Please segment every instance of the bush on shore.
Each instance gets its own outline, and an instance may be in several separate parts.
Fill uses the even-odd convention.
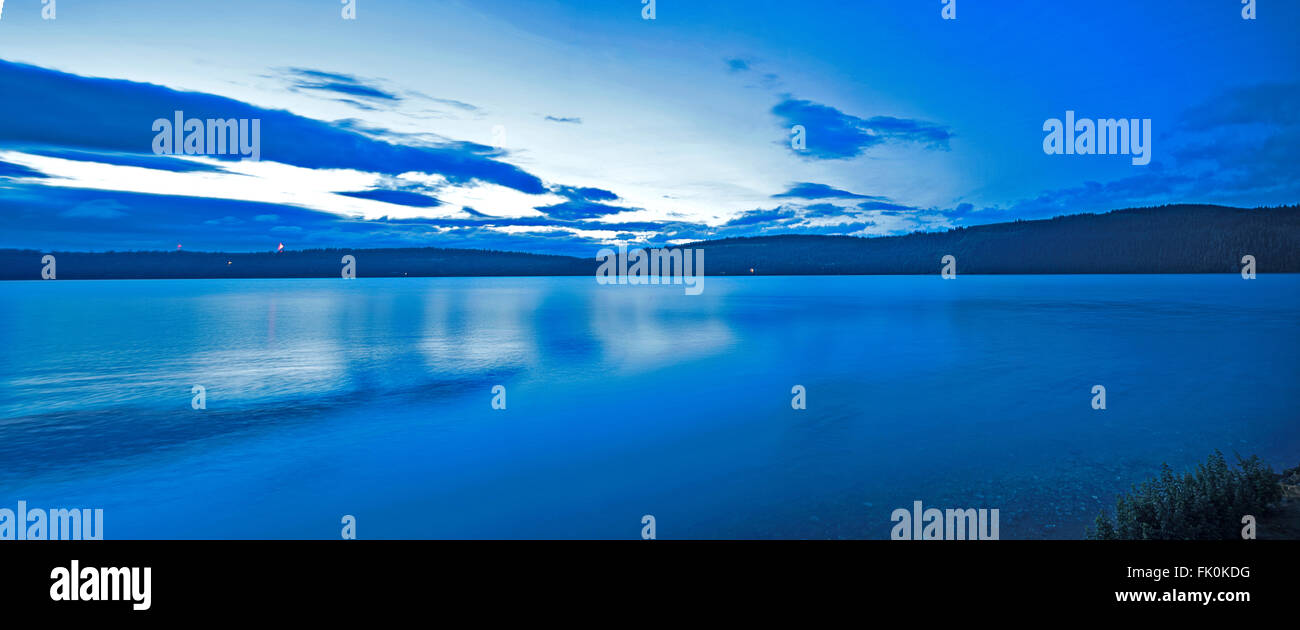
[[[1104,511],[1099,514],[1093,527],[1086,532],[1089,539],[1118,540],[1237,539],[1241,537],[1243,515],[1257,516],[1273,508],[1282,497],[1277,473],[1254,456],[1246,459],[1237,456],[1237,468],[1230,467],[1220,452],[1216,452],[1194,471],[1177,476],[1167,464],[1162,464],[1160,475],[1132,488],[1128,494],[1119,497],[1113,519]]]

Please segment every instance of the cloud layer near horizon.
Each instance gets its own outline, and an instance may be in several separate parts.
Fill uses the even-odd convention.
[[[1129,177],[1053,190],[1003,206],[918,207],[871,191],[856,191],[812,181],[794,181],[768,196],[770,204],[722,213],[715,219],[654,217],[613,190],[576,182],[549,182],[513,162],[508,150],[426,134],[396,133],[354,118],[326,122],[217,95],[116,79],[92,78],[0,60],[0,93],[22,95],[0,101],[0,246],[97,250],[166,249],[180,242],[193,249],[244,251],[268,249],[283,241],[293,248],[318,247],[456,246],[586,255],[610,243],[665,244],[729,237],[795,233],[883,235],[1021,218],[1038,218],[1098,207],[1201,200],[1222,193],[1300,195],[1294,172],[1300,128],[1294,109],[1280,105],[1300,98],[1300,82],[1229,90],[1215,103],[1192,108],[1168,157]],[[809,129],[811,152],[801,160],[851,161],[887,144],[948,152],[955,134],[944,125],[892,116],[859,117],[813,101],[786,96],[770,110],[778,124],[802,123]],[[260,119],[260,162],[238,161],[230,156],[153,155],[153,120],[170,118],[178,110],[188,119]],[[408,93],[356,76],[304,68],[282,71],[291,89],[362,101],[376,108],[414,98],[438,101],[466,112],[479,111],[474,105]],[[730,73],[750,72],[748,61],[728,64]],[[580,124],[580,118],[546,116],[550,121]]]

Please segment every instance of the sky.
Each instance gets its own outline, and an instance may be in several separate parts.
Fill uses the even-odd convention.
[[[0,247],[48,250],[225,250],[441,246],[589,255],[611,243],[658,246],[718,238],[796,233],[877,236],[1140,206],[1201,202],[1251,207],[1300,202],[1300,2],[1257,0],[1254,20],[1242,19],[1242,0],[1040,2],[956,0],[956,19],[943,19],[944,0],[778,1],[654,0],[654,20],[642,0],[344,0],[6,0],[0,15]],[[1043,151],[1046,120],[1078,117],[1151,119],[1150,164],[1137,165],[1126,155],[1054,155]],[[178,112],[187,118],[258,121],[257,160],[234,155],[158,155],[155,122]]]

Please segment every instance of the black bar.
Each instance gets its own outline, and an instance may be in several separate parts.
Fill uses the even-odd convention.
[[[214,614],[255,617],[265,611],[309,615],[380,612],[421,614],[489,606],[478,614],[497,615],[525,605],[572,608],[575,614],[600,602],[633,606],[729,608],[734,604],[730,594],[743,593],[749,602],[738,614],[805,605],[870,609],[873,620],[888,612],[933,611],[937,606],[975,613],[1022,614],[1042,607],[1118,616],[1204,616],[1283,611],[1296,601],[1295,563],[1300,541],[1159,542],[1031,541],[856,541],[718,542],[661,540],[616,542],[308,541],[71,541],[2,543],[0,582],[6,611],[38,614],[45,618],[82,615],[131,621],[156,618],[202,619]],[[131,601],[53,601],[51,571],[74,560],[85,567],[151,567],[149,609],[136,611]],[[1117,602],[1117,592],[1248,594],[1250,601]],[[1164,579],[1130,576],[1131,569],[1170,570]],[[1192,576],[1179,579],[1176,566],[1189,568]]]

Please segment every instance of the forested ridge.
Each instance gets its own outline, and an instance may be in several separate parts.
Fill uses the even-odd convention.
[[[1174,205],[982,225],[888,237],[789,235],[723,239],[680,246],[704,249],[706,275],[921,274],[938,273],[944,255],[955,256],[959,274],[1133,273],[1238,273],[1245,255],[1254,256],[1258,273],[1300,272],[1300,206],[1246,209],[1204,205]],[[279,252],[235,253],[174,251],[74,252],[0,249],[0,279],[40,279],[45,254],[55,255],[57,279],[313,277],[339,277],[344,255],[354,255],[357,277],[446,276],[531,276],[595,274],[596,257],[584,258],[484,250],[433,248],[393,248],[385,249],[321,249]]]

